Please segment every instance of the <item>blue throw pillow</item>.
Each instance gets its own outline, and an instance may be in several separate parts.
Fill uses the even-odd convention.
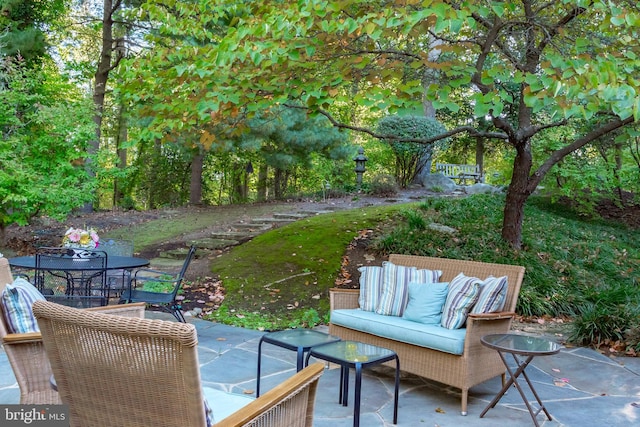
[[[37,321],[34,316],[32,310],[32,306],[35,301],[45,299],[37,289],[25,279],[17,277],[12,284],[7,284],[1,295],[0,301],[9,332],[14,333],[20,333],[39,332]]]
[[[402,317],[405,319],[425,324],[436,325],[440,325],[441,321],[442,311],[448,292],[448,283],[439,282],[437,283],[427,283],[425,284],[413,282],[408,284],[408,290],[409,300]]]

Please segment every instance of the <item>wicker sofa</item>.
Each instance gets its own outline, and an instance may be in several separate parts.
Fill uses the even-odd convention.
[[[461,415],[467,415],[468,390],[473,386],[500,375],[504,382],[505,369],[497,353],[481,344],[480,339],[485,334],[509,332],[525,270],[520,266],[408,255],[393,254],[388,258],[391,263],[404,266],[414,266],[421,269],[442,270],[441,282],[448,282],[460,273],[482,279],[492,275],[496,277],[507,276],[507,291],[503,312],[480,314],[470,314],[466,322],[461,355],[391,339],[350,327],[330,323],[329,332],[345,340],[354,340],[387,348],[396,352],[399,357],[402,370],[461,389]],[[358,309],[359,290],[332,288],[330,292],[330,308],[332,313],[336,310]]]

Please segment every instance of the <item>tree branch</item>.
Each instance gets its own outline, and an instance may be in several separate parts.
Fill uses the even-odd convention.
[[[327,118],[335,128],[345,129],[367,134],[377,139],[404,142],[412,142],[424,144],[430,144],[443,139],[465,132],[472,136],[477,136],[494,139],[507,139],[507,135],[502,133],[492,132],[482,132],[470,126],[462,126],[431,138],[404,138],[392,135],[388,135],[380,134],[368,128],[353,126],[342,123],[338,121],[327,111],[319,108],[318,112]],[[306,107],[290,104],[283,104],[289,108],[296,108],[310,110]]]
[[[572,143],[561,148],[553,152],[548,158],[532,175],[528,185],[530,190],[535,189],[540,182],[553,166],[571,153],[586,145],[607,134],[618,129],[635,122],[634,117],[631,116],[623,120],[618,119],[610,121],[596,129],[593,130]]]

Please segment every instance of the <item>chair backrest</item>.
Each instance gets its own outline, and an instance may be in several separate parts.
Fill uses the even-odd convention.
[[[110,256],[133,256],[134,250],[134,245],[132,240],[109,238],[111,237],[101,237],[99,243],[98,249],[106,252]]]
[[[108,255],[104,251],[56,247],[42,247],[37,249],[35,260],[35,277],[34,284],[43,294],[49,300],[71,305],[82,304],[82,306],[105,305],[107,301],[107,290],[106,271]]]
[[[186,256],[185,260],[181,269],[176,278],[176,283],[174,288],[172,292],[174,299],[180,289],[183,280],[187,270],[192,260],[195,255],[197,249],[193,244],[189,250]]]
[[[68,405],[71,426],[188,426],[202,426],[206,424],[197,352],[197,337],[195,327],[189,324],[156,320],[123,317],[67,307],[45,301],[38,301],[33,306],[62,402]]]
[[[187,269],[193,258],[196,252],[197,248],[193,245],[192,245],[189,250],[186,257],[183,265],[179,274],[179,278],[183,278],[186,273]]]

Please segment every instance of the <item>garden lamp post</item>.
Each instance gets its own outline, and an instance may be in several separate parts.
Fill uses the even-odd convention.
[[[361,189],[362,181],[362,176],[366,169],[365,164],[368,160],[366,156],[364,156],[364,149],[361,147],[359,147],[358,154],[356,157],[354,157],[356,177],[357,187],[358,193]]]

